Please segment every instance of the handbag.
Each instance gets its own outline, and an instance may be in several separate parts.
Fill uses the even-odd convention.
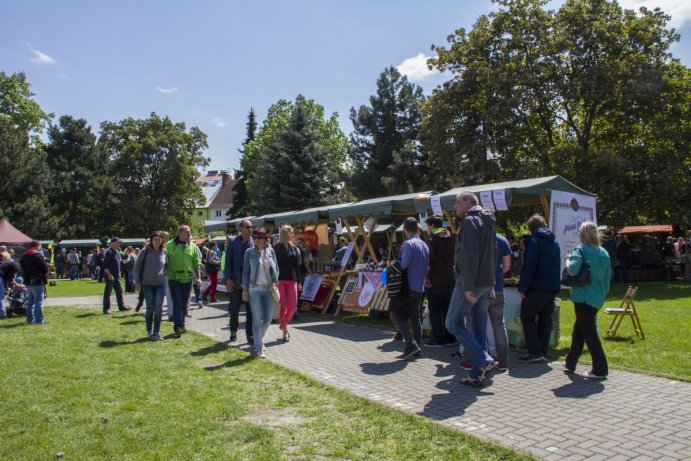
[[[276,284],[271,284],[269,290],[273,299],[274,303],[280,303],[281,298],[280,293]]]
[[[591,271],[590,264],[586,261],[581,249],[577,247],[576,251],[580,252],[583,262],[580,272],[576,275],[572,275],[568,273],[567,268],[564,268],[562,273],[561,284],[565,286],[572,287],[576,287],[588,285],[591,283]]]

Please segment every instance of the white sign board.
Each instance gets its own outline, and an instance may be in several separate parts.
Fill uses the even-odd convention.
[[[483,208],[490,211],[495,211],[494,202],[493,204],[492,197],[492,192],[490,191],[483,191],[481,192],[480,193],[480,198]]]
[[[313,301],[320,287],[324,277],[323,275],[306,275],[302,289],[301,295],[300,299],[308,301]]]
[[[550,217],[549,228],[555,233],[556,239],[560,247],[562,270],[563,268],[563,258],[573,250],[576,246],[580,245],[579,230],[582,223],[589,221],[597,225],[596,218],[596,202],[595,197],[592,197],[558,191],[551,191]]]
[[[508,211],[508,206],[506,202],[505,189],[498,189],[493,191],[493,199],[496,206],[497,211]]]
[[[431,197],[431,205],[433,212],[433,214],[439,216],[443,216],[443,212],[440,201],[441,199],[440,195],[435,195]]]
[[[350,242],[348,245],[347,249],[340,263],[340,267],[345,267],[350,259],[352,253],[355,245],[355,242]]]

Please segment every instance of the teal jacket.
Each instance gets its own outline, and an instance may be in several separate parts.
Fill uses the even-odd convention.
[[[584,303],[599,310],[603,306],[605,299],[610,287],[611,269],[610,259],[607,251],[600,246],[596,246],[588,244],[581,244],[570,254],[570,262],[569,269],[572,274],[579,274],[583,263],[583,256],[590,265],[591,271],[591,283],[585,286],[571,287],[571,297],[573,302]]]

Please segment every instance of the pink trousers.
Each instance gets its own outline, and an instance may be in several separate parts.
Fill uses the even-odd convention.
[[[285,329],[295,313],[297,306],[297,282],[288,280],[278,280],[278,287],[281,299],[281,308],[280,310],[279,321],[281,329]]]

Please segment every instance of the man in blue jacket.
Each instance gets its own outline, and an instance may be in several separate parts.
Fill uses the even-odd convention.
[[[552,328],[552,317],[555,306],[555,299],[561,287],[560,266],[561,261],[559,245],[556,241],[554,233],[548,229],[544,218],[539,215],[533,215],[528,221],[528,227],[532,235],[527,244],[524,257],[523,266],[518,289],[522,299],[520,316],[524,332],[526,346],[528,354],[519,358],[520,362],[533,363],[545,361],[548,353],[548,346]]]
[[[244,255],[247,249],[254,246],[251,236],[253,227],[251,222],[246,219],[241,221],[239,228],[239,235],[227,242],[226,247],[224,269],[224,276],[226,280],[226,285],[230,299],[228,308],[230,317],[230,342],[237,341],[237,330],[239,326],[239,313],[242,302],[242,290],[241,285],[244,260]],[[252,317],[251,310],[248,302],[246,305],[246,315],[245,330],[247,339],[249,344],[253,344],[252,323]]]

